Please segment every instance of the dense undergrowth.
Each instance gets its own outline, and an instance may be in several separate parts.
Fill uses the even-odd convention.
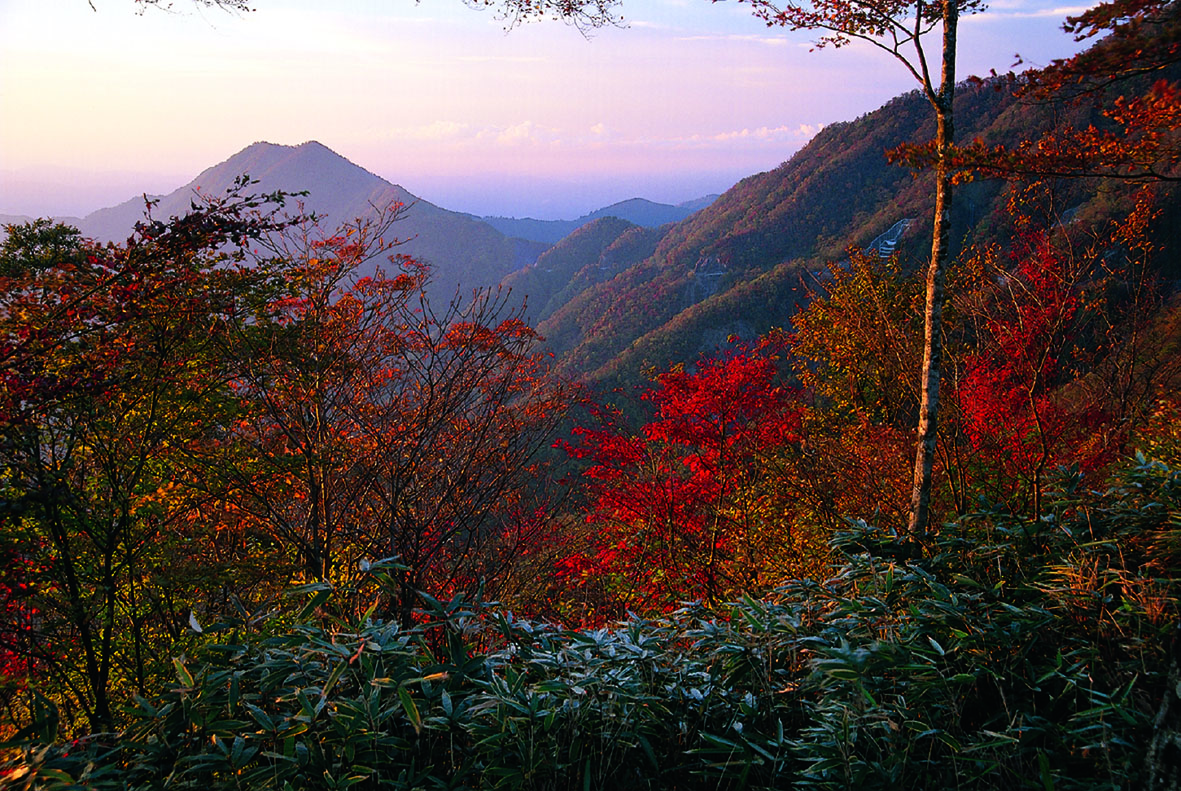
[[[693,604],[658,620],[634,618],[606,629],[574,631],[515,618],[495,605],[425,598],[416,625],[404,629],[372,608],[356,617],[336,617],[367,594],[378,602],[390,567],[375,563],[364,587],[348,591],[305,585],[271,608],[205,628],[205,644],[175,661],[176,680],[155,698],[137,698],[126,712],[125,730],[56,745],[52,706],[41,700],[39,720],[4,747],[0,784],[17,788],[394,789],[473,788],[553,789],[638,788],[1079,789],[1149,787],[1158,769],[1162,709],[1178,600],[1177,557],[1181,550],[1181,475],[1141,456],[1102,491],[1090,490],[1079,475],[1064,473],[1045,515],[1035,523],[986,509],[919,540],[905,540],[858,521],[833,541],[839,564],[831,581],[785,586],[762,600],[747,599],[710,611]]]

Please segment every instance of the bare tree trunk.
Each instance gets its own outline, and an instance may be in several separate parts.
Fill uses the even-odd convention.
[[[1161,703],[1153,724],[1153,734],[1148,747],[1145,759],[1145,779],[1143,785],[1144,791],[1177,791],[1181,786],[1181,691],[1181,627],[1175,628],[1170,644],[1169,669]]]
[[[955,0],[944,0],[944,19],[941,84],[938,93],[929,97],[936,111],[937,126],[936,141],[938,155],[932,251],[927,280],[925,318],[924,351],[921,385],[921,399],[911,507],[908,530],[912,536],[927,532],[928,526],[934,461],[937,441],[937,419],[942,362],[942,312],[945,296],[946,269],[949,257],[950,219],[952,188],[948,156],[954,136],[953,110],[958,7]]]

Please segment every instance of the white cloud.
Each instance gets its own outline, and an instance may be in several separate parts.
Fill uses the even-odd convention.
[[[678,37],[677,41],[688,42],[715,41],[720,42],[756,43],[771,46],[784,46],[794,43],[784,36],[775,36],[751,34],[739,34],[711,35],[700,35]]]
[[[406,136],[418,140],[455,140],[470,136],[469,132],[472,128],[470,124],[446,120],[437,120],[430,124],[407,130]]]
[[[1021,4],[991,4],[987,10],[979,14],[967,17],[965,21],[972,20],[995,22],[1005,22],[1024,19],[1049,19],[1064,20],[1069,16],[1076,16],[1088,10],[1089,6],[1062,6],[1050,8],[1032,9],[1023,8]]]
[[[723,131],[707,135],[696,134],[677,141],[698,144],[744,142],[767,143],[782,143],[786,142],[797,143],[804,142],[810,139],[823,128],[823,124],[800,124],[795,126],[783,125],[774,127],[764,126]]]
[[[526,121],[500,129],[494,141],[501,146],[542,145],[557,146],[562,144],[561,130],[555,128],[542,126],[530,121]]]

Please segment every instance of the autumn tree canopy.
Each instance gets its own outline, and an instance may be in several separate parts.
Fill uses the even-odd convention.
[[[579,588],[594,588],[593,606],[583,612],[597,620],[625,609],[672,609],[680,601],[697,599],[713,604],[744,591],[761,589],[788,575],[804,576],[822,551],[807,536],[793,534],[788,480],[776,460],[785,448],[799,443],[802,406],[794,390],[782,383],[775,357],[783,339],[771,338],[716,359],[701,359],[692,372],[680,366],[659,375],[642,396],[655,413],[637,431],[627,428],[623,414],[603,409],[598,423],[575,428],[576,442],[564,444],[570,454],[588,463],[583,476],[592,501],[587,513],[592,535],[585,549],[575,546],[556,568],[566,596],[577,597]]]
[[[84,719],[96,730],[111,726],[114,716],[113,689],[144,690],[161,669],[159,648],[180,638],[185,604],[219,582],[211,564],[198,573],[180,574],[204,550],[203,541],[184,527],[185,497],[177,490],[186,447],[204,442],[222,414],[226,384],[218,357],[233,304],[250,290],[252,281],[233,265],[247,246],[283,224],[256,212],[262,203],[234,192],[170,223],[145,221],[126,245],[102,247],[79,239],[74,231],[44,222],[14,228],[3,248],[0,287],[0,443],[4,450],[0,476],[0,548],[18,569],[39,569],[36,579],[21,579],[22,597],[9,605],[0,632],[0,650],[22,658],[26,673],[50,679],[66,700],[62,715],[72,724]]]
[[[1181,164],[1181,91],[1178,87],[1176,67],[1181,60],[1181,13],[1176,3],[1159,0],[1111,0],[1067,20],[1063,27],[1079,41],[1101,38],[1095,45],[1072,57],[1053,61],[1050,65],[1009,77],[997,87],[1008,87],[1028,103],[1095,107],[1094,115],[1076,113],[1084,123],[1057,125],[1046,133],[1007,146],[970,141],[956,147],[953,158],[960,181],[975,177],[1024,179],[1097,177],[1126,183],[1143,184],[1181,181],[1178,169]],[[891,156],[914,166],[930,165],[935,159],[930,145],[904,146]]]

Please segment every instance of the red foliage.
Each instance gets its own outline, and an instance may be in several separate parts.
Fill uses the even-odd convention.
[[[37,674],[42,655],[39,645],[43,640],[36,629],[42,614],[34,602],[40,588],[46,584],[44,565],[29,556],[10,550],[0,554],[0,565],[5,571],[5,576],[0,581],[0,688],[7,684],[23,687]]]
[[[1102,418],[1096,407],[1068,408],[1061,388],[1075,378],[1067,359],[1075,352],[1086,279],[1068,255],[1055,247],[1044,233],[1026,238],[1014,254],[1018,262],[1012,273],[996,284],[993,314],[985,321],[978,351],[965,359],[965,373],[958,390],[967,435],[974,449],[992,458],[1006,484],[1007,499],[1024,489],[1033,513],[1039,513],[1042,478],[1046,471],[1062,464],[1078,463],[1086,470],[1107,461],[1103,448],[1087,450],[1085,441]]]
[[[566,406],[565,390],[548,374],[548,358],[534,348],[538,336],[508,304],[508,293],[480,292],[469,301],[434,310],[421,295],[429,272],[405,256],[390,256],[400,272],[357,278],[359,262],[389,253],[381,223],[360,223],[345,233],[320,240],[313,226],[285,238],[282,286],[268,305],[266,317],[241,335],[244,348],[235,354],[234,381],[242,415],[229,438],[243,451],[233,464],[222,467],[226,497],[257,530],[285,548],[307,579],[347,580],[369,558],[396,557],[406,569],[398,571],[397,616],[409,623],[420,590],[444,599],[461,590],[472,594],[487,581],[491,592],[512,563],[513,532],[533,528],[524,503],[536,495],[536,451]]]
[[[571,585],[591,583],[603,586],[607,613],[623,608],[670,609],[683,600],[702,599],[712,602],[759,577],[751,548],[761,519],[761,460],[781,446],[799,440],[801,409],[795,393],[780,384],[769,343],[717,359],[701,361],[692,373],[679,367],[658,376],[643,398],[655,406],[655,416],[636,433],[618,427],[619,413],[602,415],[603,428],[576,428],[580,444],[566,446],[570,455],[592,461],[585,473],[595,500],[587,519],[598,529],[590,550],[565,557],[558,565],[559,574]]]

